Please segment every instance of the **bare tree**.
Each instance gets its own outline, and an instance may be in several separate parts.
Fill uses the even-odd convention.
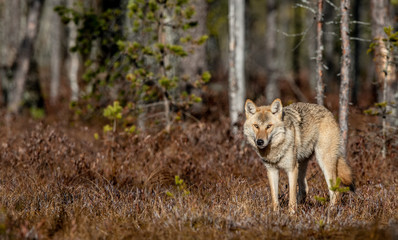
[[[371,3],[372,37],[375,42],[374,54],[374,58],[376,74],[376,79],[378,83],[381,90],[379,93],[378,101],[388,103],[395,102],[394,89],[393,85],[397,83],[396,75],[396,66],[391,56],[389,47],[387,41],[382,40],[387,37],[383,29],[386,27],[391,26],[392,23],[389,11],[389,7],[390,5],[388,0],[372,0]],[[397,117],[397,110],[392,108],[387,103],[388,112],[391,111],[390,117],[387,116],[387,124],[394,124],[393,118],[394,116]]]
[[[238,121],[239,114],[243,112],[244,107],[245,93],[245,85],[244,62],[244,38],[245,34],[244,21],[244,14],[245,8],[244,1],[240,0],[229,0],[229,14],[228,18],[229,22],[229,99],[229,103],[231,126],[232,132],[236,132],[237,130],[236,124]]]
[[[376,77],[379,86],[378,101],[385,103],[385,109],[382,120],[382,132],[383,136],[382,155],[385,159],[386,155],[386,132],[387,125],[398,125],[398,113],[397,109],[390,106],[390,102],[395,102],[398,95],[394,91],[394,85],[397,81],[396,76],[396,66],[393,60],[391,50],[390,41],[383,41],[386,37],[384,29],[386,27],[391,26],[391,22],[389,10],[390,5],[388,0],[372,0],[371,5],[372,37],[375,42],[374,53],[374,57]],[[391,114],[384,114],[388,112]]]
[[[316,62],[316,73],[317,91],[316,89],[317,95],[317,103],[320,105],[324,105],[324,92],[323,71],[323,55],[322,55],[324,47],[322,42],[323,36],[323,0],[318,0],[317,24],[317,36],[316,34],[317,41]]]
[[[190,78],[194,79],[203,72],[207,68],[206,57],[206,50],[204,44],[199,46],[195,46],[193,53],[189,54],[188,56],[184,58],[184,63],[183,74],[188,76]],[[198,39],[205,34],[207,30],[206,27],[207,5],[207,1],[199,0],[193,0],[192,3],[195,7],[195,14],[191,20],[198,23],[196,27],[188,30],[193,39]]]
[[[267,0],[267,15],[266,48],[266,54],[267,70],[268,74],[266,90],[265,94],[267,102],[270,103],[276,98],[280,97],[280,92],[277,80],[277,68],[276,53],[277,31],[277,7],[276,0]]]
[[[68,54],[68,77],[70,85],[71,94],[70,99],[72,101],[77,101],[79,95],[78,74],[80,62],[79,56],[77,52],[71,52],[69,49]],[[77,32],[77,28],[76,24],[72,21],[71,20],[68,24],[69,33],[68,40],[68,48],[74,47],[76,44]],[[73,8],[75,3],[75,0],[68,0],[67,4],[68,8]]]
[[[341,4],[340,8],[341,12],[341,26],[340,26],[342,42],[342,55],[341,78],[340,90],[339,101],[339,122],[341,130],[342,146],[342,152],[343,156],[347,156],[347,151],[348,131],[349,97],[351,62],[351,51],[349,33],[349,18],[350,4],[350,0],[341,0]]]
[[[50,94],[50,104],[55,105],[58,100],[60,80],[61,61],[61,42],[62,26],[59,15],[53,10],[51,13],[52,30],[51,53],[51,71]],[[51,3],[51,7],[53,8],[56,6],[60,5],[60,0],[53,0]]]
[[[376,78],[381,86],[383,85],[383,81],[386,75],[384,72],[387,60],[388,50],[386,44],[383,40],[386,36],[384,30],[384,28],[392,24],[389,19],[389,13],[388,9],[389,5],[389,0],[371,0],[372,30],[372,36],[376,43],[375,52],[375,56],[374,60],[376,69]],[[388,78],[387,82],[391,82],[395,80],[395,74],[388,74],[388,73],[392,73],[392,65],[390,65],[387,73],[387,79]],[[383,99],[379,98],[380,102]]]
[[[12,95],[8,104],[8,108],[10,112],[15,113],[19,111],[22,102],[22,98],[29,69],[31,60],[33,53],[33,46],[38,32],[39,26],[39,22],[42,11],[44,0],[32,0],[29,9],[26,32],[18,50],[16,61],[16,68],[13,80],[16,85],[14,90],[12,90]]]
[[[184,58],[184,64],[182,67],[182,75],[193,81],[201,76],[206,69],[208,69],[207,63],[206,52],[206,47],[204,43],[200,45],[196,45],[191,47],[190,51],[192,51],[189,55]],[[208,10],[208,2],[201,0],[192,0],[192,3],[195,8],[195,14],[191,20],[197,22],[197,27],[187,30],[193,39],[198,39],[207,33],[207,29],[206,22]],[[202,102],[196,103],[191,107],[191,112],[196,115],[197,114],[199,115],[204,113],[205,109],[203,103]],[[194,89],[194,94],[198,96],[202,96],[202,92],[198,89]]]
[[[1,88],[2,94],[0,102],[2,106],[8,106],[10,91],[13,85],[12,83],[10,74],[12,65],[15,60],[18,48],[18,44],[21,39],[21,32],[24,32],[24,27],[21,25],[25,25],[24,13],[24,6],[27,5],[23,2],[12,0],[5,0],[0,9],[1,15],[1,19],[2,23],[0,26],[0,43],[0,64],[1,66],[0,70]]]

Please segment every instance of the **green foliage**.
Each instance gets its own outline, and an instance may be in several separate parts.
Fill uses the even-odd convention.
[[[87,57],[93,49],[93,45],[97,40],[104,53],[111,51],[117,46],[118,40],[123,39],[122,28],[118,20],[122,15],[122,11],[119,9],[108,9],[101,13],[97,13],[92,9],[83,9],[81,4],[76,7],[77,9],[60,6],[55,7],[54,10],[61,16],[61,21],[65,24],[72,22],[78,26],[78,33],[76,41],[76,45],[69,49],[73,52],[78,52]],[[90,65],[91,62],[86,62],[86,65]]]
[[[175,179],[175,187],[179,195],[185,197],[183,196],[187,196],[191,193],[190,192],[187,188],[186,184],[183,179],[182,179],[177,175],[176,174],[174,181]],[[175,195],[169,191],[166,191],[166,195],[173,198],[175,197]]]
[[[30,113],[33,118],[36,119],[43,119],[45,116],[45,110],[43,108],[31,107],[30,109]]]
[[[99,140],[99,134],[98,133],[94,133],[94,138],[95,140]]]
[[[123,118],[122,117],[122,108],[119,103],[118,101],[114,101],[113,105],[109,105],[104,109],[103,113],[104,117],[108,118],[110,120],[114,120]]]
[[[337,177],[336,180],[336,182],[333,182],[331,178],[330,181],[330,186],[331,184],[330,190],[334,192],[338,192],[342,193],[347,192],[350,190],[349,187],[340,187],[341,182],[341,178]],[[316,196],[314,197],[316,201],[322,204],[326,204],[327,200],[323,197]]]
[[[395,64],[394,60],[398,49],[398,31],[394,31],[394,29],[390,26],[384,28],[384,32],[387,37],[380,39],[374,39],[370,45],[367,52],[369,53],[377,49],[381,43],[380,42],[381,39],[385,43],[383,47],[387,50],[380,54],[385,61],[385,65],[383,70],[384,76],[383,84],[386,84],[388,75],[395,75],[395,72],[389,72],[389,64]],[[364,111],[365,114],[375,116],[380,116],[384,119],[393,112],[389,109],[392,109],[396,107],[396,102],[389,102],[384,99],[383,98],[383,102],[378,102],[374,104],[374,106]],[[387,91],[387,89],[384,90]]]
[[[125,132],[130,135],[136,132],[136,127],[137,126],[133,125],[132,126],[125,128]]]
[[[334,192],[338,192],[342,193],[347,192],[350,190],[349,187],[340,187],[341,182],[341,178],[337,177],[335,184],[330,178],[330,181],[331,185],[330,190]]]
[[[109,126],[111,125],[106,124],[103,128],[104,133],[107,133],[111,131],[116,132],[117,121],[121,119],[122,117],[122,108],[119,103],[118,101],[114,101],[113,105],[109,105],[105,108],[102,115],[113,122],[113,127]]]
[[[394,31],[394,29],[390,26],[386,27],[384,27],[384,31],[387,37],[380,39],[384,42],[388,43],[387,45],[388,51],[393,52],[398,48],[398,31]],[[368,54],[375,50],[378,46],[378,40],[381,40],[379,39],[375,39],[375,40],[371,42],[367,51]]]
[[[173,105],[174,112],[187,111],[192,104],[202,101],[200,97],[190,94],[183,94],[185,86],[192,86],[196,88],[201,88],[210,81],[211,76],[208,71],[194,79],[179,75],[178,66],[182,59],[192,54],[194,47],[205,43],[208,38],[207,34],[194,40],[187,30],[195,27],[198,23],[193,20],[195,9],[189,0],[171,0],[167,1],[143,0],[130,0],[127,5],[127,15],[131,24],[121,26],[122,11],[118,9],[108,9],[101,13],[97,13],[90,9],[84,9],[81,5],[74,8],[68,8],[61,6],[54,8],[64,23],[74,22],[78,28],[78,34],[75,45],[71,50],[79,53],[84,57],[86,69],[83,78],[87,91],[84,97],[74,104],[74,108],[79,115],[87,116],[103,109],[110,102],[118,103],[117,115],[109,106],[104,109],[104,116],[110,120],[119,120],[124,121],[128,114],[123,115],[122,111],[137,117],[142,113],[141,107],[148,103],[154,103],[163,101],[167,98],[169,105]],[[126,134],[136,132],[136,126],[125,123],[131,127],[125,129]],[[110,129],[104,127],[104,131]],[[130,30],[126,26],[131,26]]]
[[[389,41],[393,46],[390,47],[398,47],[398,32],[394,32],[394,29],[390,26],[384,28],[384,31],[387,36],[388,37],[382,40],[387,41]]]
[[[321,203],[321,204],[325,204],[326,203],[326,199],[324,197],[314,196],[315,200]]]
[[[378,102],[374,104],[374,106],[368,109],[364,110],[364,114],[370,115],[373,116],[380,116],[384,118],[388,115],[392,113],[392,111],[388,110],[388,107],[395,107],[395,102]]]
[[[103,132],[106,133],[110,132],[114,129],[108,124],[106,124],[103,128]]]

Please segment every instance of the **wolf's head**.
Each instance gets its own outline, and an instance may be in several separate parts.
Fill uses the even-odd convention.
[[[280,99],[275,99],[270,106],[263,106],[257,107],[254,102],[248,99],[245,104],[245,108],[246,120],[244,124],[244,133],[247,139],[252,146],[257,148],[262,149],[266,148],[272,141],[279,140],[282,136],[285,131],[284,128],[284,124],[282,120],[283,113],[282,109],[283,107]]]

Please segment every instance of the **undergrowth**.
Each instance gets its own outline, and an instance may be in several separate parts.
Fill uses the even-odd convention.
[[[322,173],[313,159],[310,163],[307,175],[309,188],[306,202],[298,207],[297,215],[289,215],[287,209],[287,177],[281,173],[280,187],[281,213],[271,212],[271,200],[265,168],[253,151],[245,142],[242,134],[232,137],[228,129],[227,118],[215,123],[180,124],[169,133],[163,132],[154,135],[142,133],[118,135],[112,142],[95,139],[93,134],[101,130],[77,124],[72,127],[65,123],[50,123],[31,121],[13,125],[11,130],[0,126],[0,238],[9,239],[19,238],[114,239],[132,238],[181,239],[206,239],[303,238],[329,238],[334,239],[357,238],[392,239],[397,237],[398,219],[398,171],[397,150],[393,143],[396,139],[389,141],[388,157],[382,160],[376,130],[353,130],[350,136],[348,161],[354,170],[357,189],[355,193],[345,193],[336,209],[330,209],[315,197],[327,200],[328,190]]]

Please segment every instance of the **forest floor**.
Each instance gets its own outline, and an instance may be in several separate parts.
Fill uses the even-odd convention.
[[[289,215],[287,209],[287,175],[281,172],[280,189],[281,212],[271,212],[269,187],[265,169],[252,149],[246,144],[241,133],[232,136],[228,129],[228,118],[210,122],[177,124],[170,133],[138,134],[129,136],[122,133],[112,139],[104,140],[100,126],[95,127],[81,122],[36,120],[15,120],[7,129],[4,122],[0,120],[0,239],[32,239],[199,239],[309,239],[398,239],[398,164],[397,135],[393,135],[388,144],[386,160],[381,157],[380,130],[368,124],[365,116],[360,124],[351,124],[348,161],[354,170],[357,188],[355,193],[346,193],[338,207],[332,209],[314,197],[328,198],[328,191],[324,177],[315,160],[311,160],[307,174],[309,191],[306,202],[298,207],[297,214]],[[100,133],[99,140],[93,136],[96,132]]]

